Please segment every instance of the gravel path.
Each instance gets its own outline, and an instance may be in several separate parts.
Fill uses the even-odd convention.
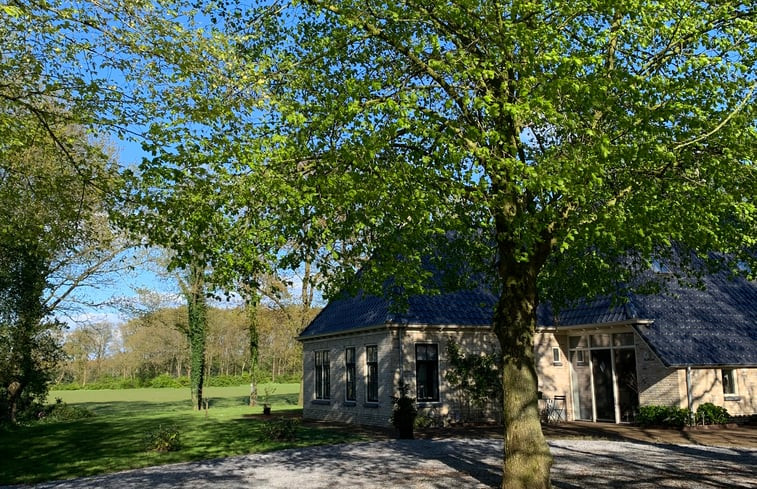
[[[111,487],[122,489],[153,488],[187,488],[200,487],[213,489],[260,488],[283,489],[325,489],[335,487],[362,489],[402,487],[418,489],[455,488],[490,488],[499,485],[502,441],[489,439],[468,440],[441,439],[404,441],[396,440],[315,447],[140,469],[101,476],[40,484],[36,489],[85,489]],[[556,461],[552,471],[553,485],[559,489],[621,488],[625,489],[680,488],[757,488],[757,449],[741,449],[684,445],[660,445],[624,442],[559,440],[549,442]]]

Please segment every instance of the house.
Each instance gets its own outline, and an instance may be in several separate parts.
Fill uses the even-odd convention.
[[[757,283],[720,274],[704,276],[704,290],[684,287],[672,282],[666,292],[654,295],[631,295],[623,305],[615,305],[606,297],[579,304],[554,316],[546,305],[539,308],[535,353],[540,389],[546,400],[565,395],[564,412],[566,420],[631,422],[640,405],[669,405],[695,408],[706,401],[725,407],[732,416],[757,414]],[[490,328],[495,297],[484,288],[437,295],[411,297],[403,313],[392,312],[392,304],[385,298],[360,294],[331,301],[300,335],[304,358],[304,417],[382,426],[388,425],[399,379],[406,381],[422,415],[444,419],[457,419],[461,416],[459,394],[444,381],[449,364],[445,357],[446,345],[453,340],[466,352],[497,352],[498,343]]]

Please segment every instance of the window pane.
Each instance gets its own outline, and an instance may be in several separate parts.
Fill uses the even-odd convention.
[[[732,395],[736,394],[736,390],[735,381],[732,369],[722,369],[722,377],[723,391],[725,395]]]
[[[613,346],[634,346],[634,340],[633,333],[618,333],[613,335]]]
[[[330,367],[327,361],[323,368],[324,374],[324,378],[323,399],[330,399]],[[325,356],[328,357],[328,354]]]
[[[378,369],[377,346],[366,346],[366,365],[367,369],[366,388],[366,400],[369,402],[378,402]]]
[[[573,336],[569,337],[569,348],[571,349],[580,348],[584,348],[588,347],[587,336]]]
[[[330,375],[329,354],[328,350],[314,351],[315,374],[314,378],[315,384],[315,399],[330,399]]]
[[[416,383],[417,391],[416,396],[419,401],[439,401],[438,370],[438,345],[434,344],[416,344]]]
[[[355,389],[355,373],[356,369],[355,364],[355,347],[350,347],[345,350],[345,384],[346,388],[345,393],[345,400],[352,401],[356,400]]]
[[[591,336],[591,347],[611,347],[611,334],[596,334]]]

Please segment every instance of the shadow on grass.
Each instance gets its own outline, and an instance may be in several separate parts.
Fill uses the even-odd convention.
[[[96,413],[94,417],[72,421],[41,423],[26,427],[17,427],[0,434],[3,439],[0,445],[0,485],[65,479],[177,462],[202,460],[295,447],[336,443],[361,439],[353,435],[336,430],[300,427],[295,442],[270,441],[263,437],[262,426],[268,419],[243,417],[251,408],[241,404],[241,398],[221,399],[206,412],[193,411],[183,402],[154,403],[142,402],[92,403],[86,406]],[[146,437],[162,425],[176,426],[180,434],[182,449],[175,452],[159,453],[146,450]],[[293,416],[300,416],[302,412],[285,403],[287,395],[282,395],[282,402],[275,405],[281,412],[288,408]]]

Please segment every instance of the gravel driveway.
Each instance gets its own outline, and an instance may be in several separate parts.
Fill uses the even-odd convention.
[[[490,488],[499,485],[502,441],[489,439],[396,440],[315,447],[140,469],[102,476],[39,484],[35,488],[82,489],[109,487],[124,489],[149,488],[187,488],[234,489],[238,488],[311,489],[346,487],[359,489],[396,487],[426,489],[435,488]],[[561,489],[620,488],[757,488],[757,450],[683,445],[659,445],[639,443],[577,440],[559,440],[549,442],[556,461],[552,470],[554,487]]]

